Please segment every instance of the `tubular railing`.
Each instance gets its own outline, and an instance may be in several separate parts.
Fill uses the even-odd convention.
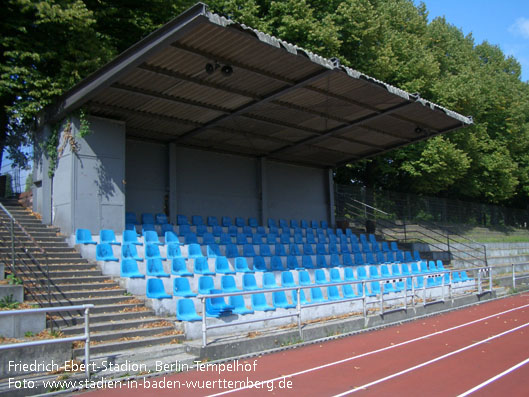
[[[371,220],[376,222],[378,226],[378,232],[384,239],[398,241],[406,243],[411,241],[415,241],[429,245],[441,251],[448,253],[450,257],[463,262],[467,262],[472,265],[481,264],[481,266],[488,266],[486,246],[434,224],[426,222],[424,224],[408,225],[404,222],[401,225],[389,219],[390,214],[360,201],[350,195],[343,193],[336,193],[335,199],[341,213],[336,215],[351,220],[355,218],[359,218],[365,221]],[[455,244],[467,249],[465,250],[455,249]],[[457,240],[450,236],[458,236]],[[458,253],[464,251],[464,255]],[[404,235],[403,239],[399,236]]]
[[[66,342],[85,341],[85,373],[88,380],[90,379],[90,326],[89,319],[90,309],[94,307],[93,303],[84,305],[58,307],[51,307],[31,309],[18,310],[0,311],[0,320],[2,316],[15,315],[21,315],[33,313],[46,312],[46,313],[76,310],[84,310],[84,334],[82,335],[64,338],[49,339],[26,342],[15,343],[3,345],[0,344],[0,351],[12,349],[18,349],[27,347]]]
[[[73,304],[55,283],[51,280],[49,272],[49,259],[46,251],[31,235],[13,216],[0,202],[0,210],[4,212],[10,221],[6,221],[0,217],[0,256],[6,264],[9,264],[12,274],[25,282],[25,291],[40,307],[50,306],[54,303],[61,305],[63,304],[56,295],[59,295],[71,307]],[[36,252],[44,256],[44,264],[33,255],[32,251]],[[65,324],[69,324],[68,320],[59,312],[59,316]],[[50,322],[52,329],[54,324],[57,325],[53,317]],[[25,238],[15,238],[17,233]],[[9,252],[5,252],[4,247],[10,247]],[[9,241],[3,237],[9,235]],[[72,313],[68,312],[68,315],[73,318]],[[29,240],[30,244],[26,243],[25,239]],[[76,315],[83,315],[79,311]],[[41,299],[43,295],[46,299]]]
[[[454,280],[453,273],[459,271],[451,270],[434,271],[429,273],[406,275],[400,275],[392,277],[361,280],[354,280],[335,283],[318,284],[247,291],[240,291],[227,293],[201,294],[197,298],[201,300],[202,308],[202,343],[203,347],[207,346],[207,330],[221,328],[292,317],[296,317],[299,336],[303,340],[303,329],[301,320],[302,310],[314,307],[347,302],[361,301],[364,321],[367,327],[368,305],[375,305],[379,307],[379,314],[383,315],[396,310],[408,310],[409,303],[414,310],[419,298],[424,306],[439,302],[444,302],[446,297],[445,287],[448,287],[448,300],[453,298],[454,290],[471,288],[468,284],[472,282],[472,289],[479,294],[492,292],[492,273],[489,268],[477,267],[464,270],[468,272],[476,272],[475,277],[468,280]],[[294,312],[240,321],[208,325],[207,320],[206,300],[214,298],[250,295],[261,293],[272,293],[281,291],[296,291],[296,308]],[[344,285],[361,285],[362,294],[355,297],[307,304],[301,304],[300,295],[300,290]],[[404,281],[404,287],[402,291],[397,291],[395,296],[385,298],[383,283],[396,281]],[[379,282],[381,286],[381,291],[378,295],[368,292],[367,285],[373,282]],[[440,299],[427,298],[426,291],[440,287]],[[384,304],[388,302],[401,300],[403,305],[386,311]],[[441,284],[429,285],[427,281],[429,277],[441,278]],[[423,281],[419,287],[416,283],[421,277]],[[449,282],[446,283],[445,274],[449,274]],[[488,283],[488,289],[483,289],[483,283]]]

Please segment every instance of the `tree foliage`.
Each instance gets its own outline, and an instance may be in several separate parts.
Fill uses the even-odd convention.
[[[345,64],[386,82],[412,92],[419,92],[422,97],[474,118],[474,125],[447,135],[409,146],[372,159],[353,163],[336,171],[336,181],[344,183],[357,183],[369,186],[508,204],[525,204],[529,195],[529,84],[520,80],[521,70],[518,62],[488,42],[476,43],[471,34],[466,35],[443,18],[428,21],[428,11],[423,4],[416,5],[412,0],[211,0],[208,5],[214,11],[327,57],[337,57]],[[148,0],[6,0],[0,23],[2,34],[0,38],[0,121],[4,130],[0,135],[0,148],[6,145],[12,158],[23,164],[24,158],[16,148],[29,140],[28,128],[38,111],[90,73],[168,20],[192,5],[196,1]]]

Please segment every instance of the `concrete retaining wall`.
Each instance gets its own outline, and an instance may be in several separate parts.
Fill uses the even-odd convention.
[[[12,295],[12,297],[14,301],[22,303],[24,300],[24,296],[23,285],[0,285],[0,299],[3,299],[4,297],[8,297]]]
[[[46,328],[46,312],[38,312],[40,313],[14,314],[5,314],[0,317],[0,335],[11,338],[23,338],[26,332],[30,332],[36,334],[42,331]]]

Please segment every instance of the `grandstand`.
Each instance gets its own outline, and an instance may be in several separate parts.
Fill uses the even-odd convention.
[[[337,59],[327,59],[212,13],[199,3],[143,40],[70,90],[45,114],[35,132],[39,142],[45,142],[59,122],[61,153],[56,165],[45,154],[37,151],[34,170],[33,209],[45,224],[60,232],[84,259],[71,267],[69,278],[95,276],[87,262],[97,263],[104,279],[119,293],[104,303],[109,312],[111,304],[127,305],[117,295],[130,295],[145,302],[149,316],[170,316],[185,333],[181,338],[207,340],[206,335],[218,335],[295,324],[331,317],[408,308],[482,288],[480,274],[449,268],[449,261],[434,260],[382,236],[351,229],[348,225],[336,225],[333,168],[469,125],[473,120],[341,65]],[[87,120],[90,126],[90,134],[78,134]],[[75,297],[79,302],[90,303],[93,295]],[[77,112],[82,106],[89,117],[85,121]],[[111,351],[100,344],[100,353]],[[114,333],[124,332],[113,325]],[[137,328],[137,320],[127,318]]]

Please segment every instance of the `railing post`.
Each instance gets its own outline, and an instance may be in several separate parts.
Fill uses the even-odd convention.
[[[453,272],[451,271],[449,271],[449,284],[448,288],[449,292],[449,299],[451,300],[453,299],[452,292],[453,276]]]
[[[513,262],[512,267],[512,278],[513,290],[517,289],[516,288],[516,284],[515,269],[515,265]]]
[[[412,293],[412,306],[415,312],[415,288],[414,283],[413,276],[406,277],[411,279]]]
[[[207,298],[203,297],[201,298],[202,302],[202,343],[203,347],[206,347],[207,343],[207,334],[206,315],[206,299]]]
[[[12,261],[11,265],[13,277],[16,273],[16,265],[15,267],[16,261],[15,247],[14,228],[14,219],[10,217],[10,227],[11,247],[11,251]]]
[[[407,314],[407,284],[405,280],[404,285],[404,307]]]
[[[487,248],[486,245],[483,245],[484,249],[484,254],[485,266],[488,266],[487,252]]]
[[[407,233],[406,222],[404,218],[403,222],[404,236],[404,241],[406,244],[407,240]]]
[[[90,308],[86,307],[84,312],[85,330],[85,369],[86,377],[89,381],[90,377],[90,331],[89,316],[89,312]]]
[[[444,289],[445,285],[445,281],[444,279],[445,273],[442,273],[442,286],[441,284],[442,288],[442,300],[444,303],[445,299],[445,291]]]
[[[380,311],[381,309],[381,315],[385,314],[384,313],[384,299],[383,286],[381,286],[380,299],[381,306]]]
[[[296,290],[297,300],[297,308],[298,326],[298,330],[300,339],[303,340],[303,337],[301,323],[301,309],[300,294],[301,288],[297,288]]]
[[[361,284],[362,288],[362,294],[363,310],[364,322],[364,326],[367,326],[367,311],[365,287],[365,283],[363,280]]]
[[[481,276],[482,272],[481,269],[478,269],[478,294],[481,294],[482,293]]]

